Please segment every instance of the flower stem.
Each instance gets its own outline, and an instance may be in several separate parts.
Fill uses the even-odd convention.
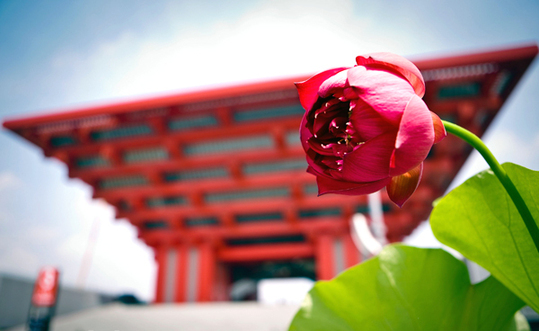
[[[443,124],[447,131],[469,143],[473,147],[481,154],[505,189],[514,203],[526,226],[528,231],[532,238],[537,250],[539,251],[539,229],[529,210],[520,194],[506,172],[480,138],[471,132],[455,124],[442,120]]]

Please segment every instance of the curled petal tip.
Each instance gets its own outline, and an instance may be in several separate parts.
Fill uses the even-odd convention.
[[[392,177],[390,182],[386,187],[389,198],[396,204],[401,208],[405,203],[415,191],[419,184],[422,175],[423,163],[422,163],[416,167],[408,172],[401,175]]]
[[[447,136],[447,133],[442,121],[441,120],[438,115],[433,112],[431,112],[435,136],[434,141],[434,143],[437,143]]]
[[[317,194],[317,197],[319,197],[329,193],[330,192],[320,192],[320,190]]]

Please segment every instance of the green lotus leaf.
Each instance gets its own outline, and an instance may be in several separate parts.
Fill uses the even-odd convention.
[[[289,331],[300,330],[435,330],[530,330],[523,316],[514,314],[523,306],[523,302],[494,278],[490,277],[478,284],[471,285],[465,264],[441,249],[424,249],[398,245],[392,245],[384,248],[382,252],[376,257],[349,269],[330,281],[318,281],[306,298],[301,308],[293,319]]]
[[[524,223],[512,201],[497,178],[490,169],[469,179],[440,200],[432,212],[430,219],[432,230],[437,239],[446,245],[457,250],[467,258],[474,261],[483,267],[536,311],[539,311],[539,253],[535,247]],[[511,163],[507,163],[502,165],[520,193],[537,223],[539,219],[539,173]]]

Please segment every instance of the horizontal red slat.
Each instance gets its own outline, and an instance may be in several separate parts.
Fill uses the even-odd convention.
[[[111,167],[98,167],[82,169],[70,169],[69,177],[76,178],[80,178],[86,181],[89,181],[104,177],[110,177],[146,173],[154,173],[157,171],[169,172],[187,170],[198,170],[212,168],[218,166],[226,166],[232,163],[248,163],[280,161],[292,158],[304,158],[305,154],[300,145],[292,148],[288,148],[284,150],[270,149],[249,150],[236,152],[232,159],[230,153],[217,153],[208,155],[151,162],[141,162]]]
[[[313,210],[336,207],[337,208],[344,208],[358,205],[367,204],[365,196],[350,196],[329,195],[321,197],[311,196],[300,200],[296,200],[285,198],[275,198],[263,200],[244,200],[236,202],[220,203],[206,205],[202,207],[185,206],[150,209],[145,209],[128,213],[119,213],[117,218],[128,218],[134,225],[144,221],[184,218],[201,217],[216,217],[220,218],[229,215],[258,214],[276,212],[281,212],[284,214],[291,210]]]
[[[311,257],[314,256],[314,249],[312,244],[297,244],[292,243],[288,244],[278,244],[256,245],[251,245],[234,248],[224,248],[218,251],[218,260],[226,262],[244,262],[251,261],[274,260],[290,259]]]
[[[103,190],[99,190],[94,193],[94,198],[104,198],[110,201],[115,201],[123,199],[137,198],[141,196],[148,197],[159,197],[173,195],[189,195],[195,192],[221,192],[252,189],[277,187],[286,186],[291,183],[304,184],[314,184],[315,177],[303,171],[295,171],[293,172],[282,172],[260,176],[247,176],[241,179],[237,180],[233,178],[216,178],[204,180],[197,180],[174,183],[164,183],[153,185],[121,188],[117,189]]]
[[[96,142],[90,142],[80,145],[70,145],[53,149],[67,152],[71,155],[76,156],[98,154],[104,146],[118,150],[132,149],[162,146],[166,146],[172,142],[177,144],[178,148],[183,144],[214,141],[221,139],[227,139],[249,135],[268,134],[272,134],[277,130],[297,132],[301,118],[299,117],[291,117],[285,119],[258,121],[228,126],[220,126],[175,132],[171,131],[140,136],[129,137]]]
[[[139,237],[153,246],[162,240],[172,242],[182,242],[186,241],[191,242],[195,242],[201,240],[216,240],[238,238],[246,238],[265,237],[286,235],[303,234],[309,237],[316,233],[322,233],[335,234],[349,232],[349,220],[337,217],[321,217],[316,219],[301,221],[291,225],[284,222],[269,222],[245,224],[229,227],[203,227],[183,229],[155,230],[151,231],[140,229]]]
[[[531,59],[538,54],[538,49],[537,45],[522,45],[524,46],[506,49],[497,49],[467,54],[452,55],[430,59],[421,59],[414,62],[420,70],[438,69],[439,68],[459,66],[481,63],[510,61],[525,59]]]

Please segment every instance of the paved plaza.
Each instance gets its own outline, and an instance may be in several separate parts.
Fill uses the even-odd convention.
[[[104,306],[68,315],[56,317],[52,324],[52,331],[146,331],[150,330],[161,331],[173,330],[192,331],[214,330],[225,331],[282,331],[287,330],[289,324],[299,307],[295,305],[263,305],[254,302],[250,303],[225,303],[191,304],[136,305],[131,306],[118,304]],[[24,330],[23,326],[10,329],[10,331],[20,331]]]

